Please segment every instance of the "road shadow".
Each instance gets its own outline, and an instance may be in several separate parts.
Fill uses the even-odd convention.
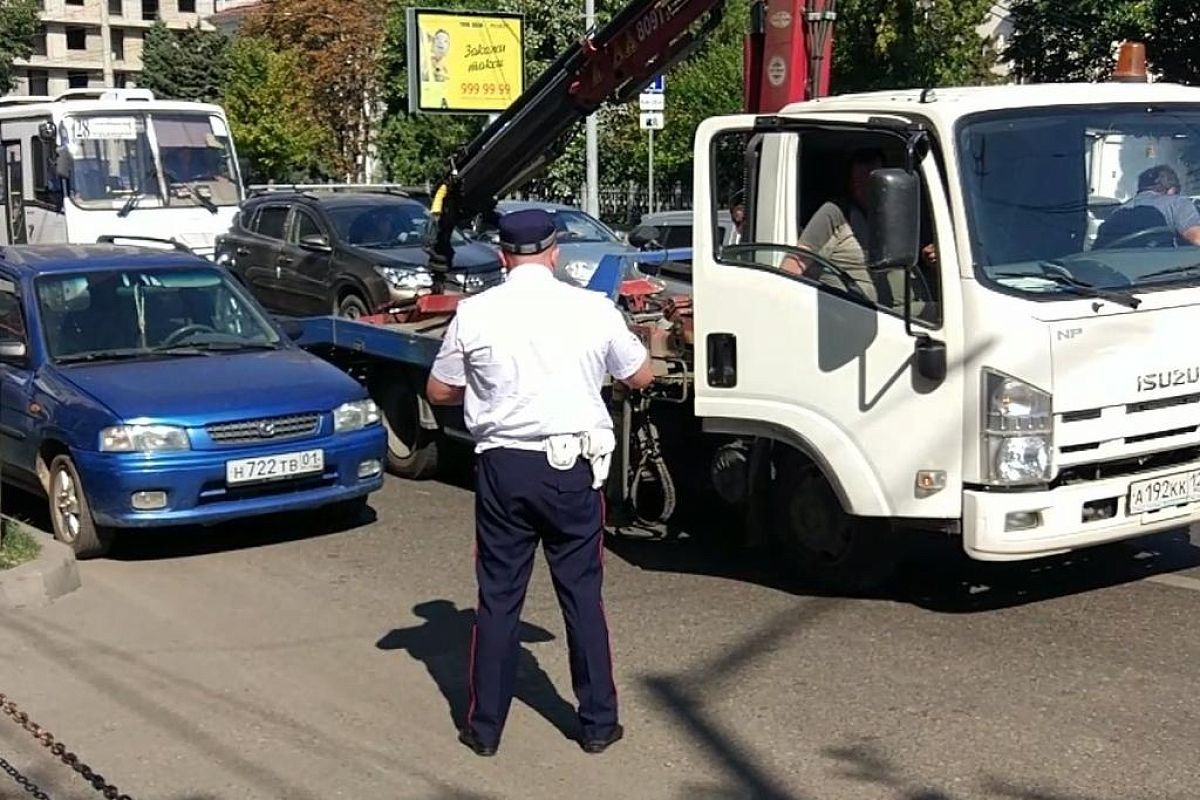
[[[132,562],[190,558],[216,553],[253,549],[291,542],[343,534],[371,524],[378,519],[377,512],[370,505],[355,516],[335,508],[321,509],[248,518],[212,526],[181,526],[147,529],[125,529],[118,531],[107,559]],[[52,529],[45,499],[5,486],[3,497],[3,512],[41,531],[49,533]]]
[[[419,625],[390,631],[376,643],[377,648],[387,651],[404,651],[423,664],[448,704],[452,723],[456,732],[465,725],[468,709],[470,648],[475,615],[472,609],[460,609],[451,601],[436,600],[417,604],[412,612],[424,621]],[[515,697],[553,725],[567,738],[576,739],[579,732],[578,714],[572,704],[562,697],[531,651],[523,645],[519,650]],[[553,634],[539,627],[521,622],[518,635],[521,643],[542,643],[555,640]]]
[[[1194,545],[1186,528],[1056,556],[1021,562],[993,563],[973,561],[962,551],[960,537],[920,532],[896,533],[909,539],[899,569],[889,584],[875,591],[851,595],[831,592],[793,577],[777,553],[768,548],[752,549],[734,547],[737,531],[698,528],[690,532],[673,531],[665,535],[634,529],[610,533],[606,538],[607,550],[631,565],[643,570],[719,577],[757,585],[799,596],[835,597],[902,602],[939,613],[954,614],[987,612],[1116,586],[1200,566],[1200,547]]]

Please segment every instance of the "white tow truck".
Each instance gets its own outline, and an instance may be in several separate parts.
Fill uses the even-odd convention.
[[[683,254],[612,257],[589,284],[618,302],[655,357],[658,382],[640,395],[611,391],[620,451],[609,482],[610,521],[717,527],[779,542],[794,567],[816,582],[852,590],[883,581],[911,530],[959,535],[966,554],[978,560],[1032,559],[1200,521],[1200,360],[1189,347],[1200,333],[1200,252],[1159,223],[1096,243],[1096,232],[1125,210],[1093,202],[1096,174],[1115,171],[1115,186],[1129,186],[1150,159],[1175,168],[1185,193],[1195,194],[1200,173],[1200,89],[1143,82],[908,90],[819,98],[705,121],[695,134],[692,297],[677,299],[654,287],[655,263],[684,261]],[[586,42],[564,54],[515,105],[458,155],[434,200],[430,252],[449,263],[451,234],[554,157],[556,141],[607,98],[628,99],[711,29],[722,4],[640,0]],[[421,395],[425,377],[454,308],[455,296],[436,291],[414,307],[355,322],[333,319],[309,320],[301,341],[363,377],[384,409],[391,435],[392,469],[410,478],[431,475],[442,437],[463,438],[461,417],[431,408]],[[866,264],[855,272],[798,245],[806,224],[826,201],[846,202],[850,156],[862,149],[881,151],[884,165],[869,176],[864,229]],[[758,94],[766,94],[804,66],[773,52],[764,19],[784,20],[770,2],[755,5]],[[810,15],[784,49],[806,54],[818,83],[826,17]],[[737,245],[717,238],[721,213],[736,195],[746,202],[746,224]]]

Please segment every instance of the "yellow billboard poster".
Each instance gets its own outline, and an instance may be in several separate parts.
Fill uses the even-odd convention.
[[[524,91],[523,17],[518,14],[446,11],[442,10],[409,8],[407,12],[409,83],[409,108],[414,113],[466,113],[487,114],[503,112]]]

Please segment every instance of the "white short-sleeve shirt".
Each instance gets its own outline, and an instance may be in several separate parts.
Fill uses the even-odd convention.
[[[526,264],[512,269],[505,283],[459,303],[457,313],[447,331],[432,370],[433,377],[448,385],[465,387],[464,408],[465,423],[480,452],[497,447],[534,448],[549,436],[612,428],[612,420],[600,394],[606,372],[621,380],[632,376],[647,359],[647,351],[638,338],[629,330],[621,313],[605,295],[562,283],[544,265]]]

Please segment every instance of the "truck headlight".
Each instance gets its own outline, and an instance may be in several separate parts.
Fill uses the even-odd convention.
[[[984,480],[992,485],[1013,486],[1048,482],[1052,476],[1052,432],[1051,395],[1019,380],[985,368],[984,373]]]
[[[390,266],[384,266],[376,265],[375,270],[392,288],[401,291],[414,291],[424,288],[432,287],[433,282],[430,273],[424,270]]]
[[[380,422],[380,415],[377,405],[370,399],[358,401],[348,402],[338,407],[334,412],[334,429],[336,433],[355,431]]]
[[[184,428],[162,425],[135,425],[114,426],[103,430],[100,437],[100,451],[105,452],[130,453],[155,453],[185,451],[190,449],[190,441]]]

